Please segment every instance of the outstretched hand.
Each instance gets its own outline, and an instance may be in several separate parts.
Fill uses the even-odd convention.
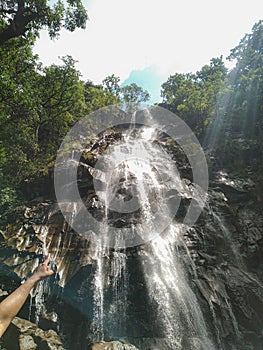
[[[33,274],[33,277],[35,277],[37,281],[40,281],[46,278],[51,276],[54,273],[52,269],[48,266],[50,259],[50,255],[49,253],[47,257],[44,262],[45,263],[40,264],[35,270]]]
[[[50,254],[48,254],[46,260],[36,268],[32,276],[26,280],[23,284],[7,297],[0,303],[0,338],[13,319],[17,314],[23,305],[30,292],[36,283],[50,276],[54,273],[48,265],[50,260]]]

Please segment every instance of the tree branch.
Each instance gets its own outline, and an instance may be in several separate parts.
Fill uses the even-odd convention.
[[[19,15],[23,15],[24,10],[25,6],[25,4],[24,0],[19,0],[17,1],[18,5],[18,9],[17,13],[18,17]]]
[[[0,34],[0,46],[4,44],[4,43],[12,38],[18,37],[21,35],[25,34],[27,30],[30,30],[27,27],[28,24],[38,18],[40,16],[36,13],[32,13],[29,15],[25,16],[21,13],[18,11],[13,19],[7,28],[3,30]]]

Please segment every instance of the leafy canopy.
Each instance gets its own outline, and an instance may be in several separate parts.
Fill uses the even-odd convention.
[[[161,94],[163,101],[160,105],[172,111],[177,114],[186,121],[186,122],[196,133],[201,139],[204,135],[204,133],[207,126],[212,120],[217,112],[217,103],[219,96],[221,90],[226,81],[227,70],[224,65],[222,58],[223,57],[210,59],[210,65],[205,65],[202,69],[194,74],[190,73],[185,74],[177,73],[169,77],[167,81],[162,84]]]
[[[0,46],[10,39],[22,36],[35,36],[39,34],[40,29],[47,29],[51,38],[58,36],[61,29],[64,28],[70,31],[74,31],[77,28],[85,28],[86,22],[88,17],[84,6],[81,0],[69,0],[65,1],[59,0],[55,1],[41,0],[34,1],[34,0],[8,0],[0,2]]]

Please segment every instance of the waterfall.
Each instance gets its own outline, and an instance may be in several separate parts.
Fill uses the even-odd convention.
[[[183,224],[172,223],[162,236],[157,228],[162,225],[162,221],[169,220],[170,210],[168,203],[171,198],[168,194],[173,193],[172,205],[179,207],[180,198],[190,198],[189,189],[185,180],[181,179],[170,156],[154,142],[156,138],[156,130],[152,127],[141,127],[137,130],[133,121],[133,128],[129,129],[121,143],[111,146],[104,157],[98,161],[96,167],[98,172],[104,172],[105,183],[104,188],[98,188],[96,192],[105,209],[105,216],[103,222],[103,231],[97,242],[96,266],[93,278],[93,341],[103,341],[106,337],[127,338],[126,322],[128,317],[129,298],[128,293],[129,287],[129,274],[127,262],[129,253],[129,249],[132,245],[139,246],[144,243],[140,248],[140,271],[142,272],[149,304],[151,309],[155,308],[158,327],[163,340],[162,346],[157,348],[152,345],[151,349],[168,350],[184,349],[195,350],[209,350],[216,349],[209,337],[204,318],[200,306],[188,280],[178,245],[182,245]],[[187,250],[187,261],[190,267],[194,265]],[[150,348],[140,344],[141,350]]]
[[[94,324],[97,326],[94,329],[94,341],[104,340],[104,290],[105,274],[104,265],[105,247],[102,240],[98,246],[97,257],[97,261],[96,272],[94,278],[94,307],[93,311],[94,315]]]
[[[222,218],[217,214],[213,211],[211,211],[212,215],[215,220],[215,222],[222,233],[232,252],[235,260],[236,265],[241,267],[245,270],[244,263],[242,260],[242,257],[236,244],[234,241],[230,231],[229,230],[224,223]]]
[[[146,276],[148,291],[151,298],[155,303],[158,309],[158,315],[164,332],[167,349],[199,349],[197,343],[202,344],[201,349],[208,350],[215,348],[209,338],[204,319],[196,297],[191,288],[187,280],[183,266],[182,257],[178,256],[176,249],[176,242],[180,233],[180,225],[171,225],[165,237],[158,237],[150,243],[151,250],[144,264],[144,272]]]

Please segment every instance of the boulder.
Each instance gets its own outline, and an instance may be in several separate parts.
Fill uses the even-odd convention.
[[[61,339],[57,333],[53,330],[44,331],[38,327],[34,324],[24,319],[18,318],[20,317],[15,317],[13,321],[5,333],[3,337],[3,343],[7,350],[64,350]]]
[[[114,341],[110,342],[100,342],[94,343],[89,345],[88,350],[138,350],[136,347],[130,344],[124,343],[117,341]]]

